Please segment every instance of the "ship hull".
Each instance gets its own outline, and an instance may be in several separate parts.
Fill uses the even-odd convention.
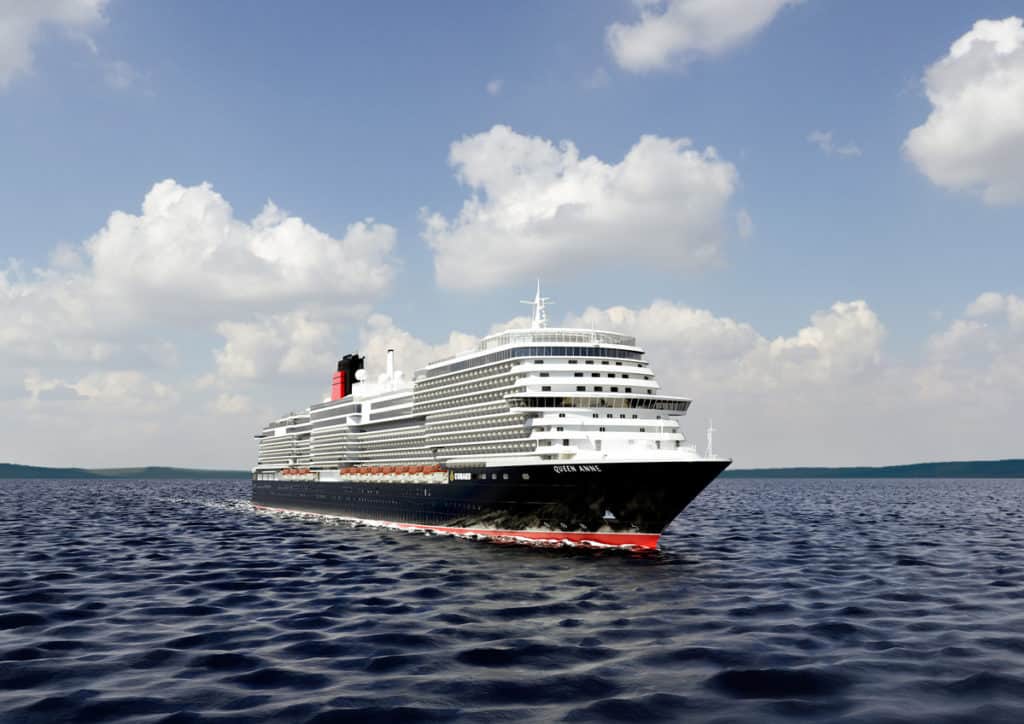
[[[729,461],[699,460],[687,461],[509,466],[451,470],[443,483],[276,480],[253,479],[252,502],[262,508],[330,515],[408,528],[519,541],[595,544],[654,549],[662,532],[727,466]]]

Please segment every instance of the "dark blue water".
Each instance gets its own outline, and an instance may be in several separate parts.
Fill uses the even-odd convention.
[[[724,481],[717,482],[670,528],[656,555],[515,547],[253,511],[243,482],[0,481],[0,717],[5,721],[556,721],[690,720],[695,721],[1023,722],[1024,718],[1024,481]]]

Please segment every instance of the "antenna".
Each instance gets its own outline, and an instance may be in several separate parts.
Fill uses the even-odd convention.
[[[713,447],[713,434],[715,430],[713,427],[713,422],[709,417],[709,422],[707,430],[707,445],[705,457],[710,458],[714,458]]]
[[[540,280],[538,278],[535,298],[532,300],[524,300],[520,302],[534,307],[533,317],[531,325],[531,329],[538,329],[546,327],[547,322],[546,305],[550,302],[550,298],[546,298],[541,296]]]

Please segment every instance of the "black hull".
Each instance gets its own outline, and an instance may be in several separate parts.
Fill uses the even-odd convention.
[[[703,489],[729,465],[728,461],[658,462],[512,466],[450,471],[448,483],[393,483],[280,480],[252,480],[253,504],[269,508],[322,514],[452,532],[557,540],[583,541],[652,547],[661,533]]]

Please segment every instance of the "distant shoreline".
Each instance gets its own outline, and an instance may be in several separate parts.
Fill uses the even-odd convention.
[[[250,479],[251,473],[247,470],[214,470],[153,466],[129,468],[91,469],[77,468],[58,468],[0,463],[0,479],[179,479]]]
[[[1024,478],[1024,458],[989,461],[936,462],[874,467],[805,467],[738,469],[726,470],[720,477],[727,478],[764,478],[768,479],[819,478]],[[129,468],[92,469],[78,468],[58,468],[0,463],[0,479],[248,479],[251,474],[249,470],[215,470],[152,466]]]
[[[869,478],[1024,478],[1024,458],[986,461],[932,462],[889,466],[761,468],[753,469],[728,469],[720,475],[724,478]]]

